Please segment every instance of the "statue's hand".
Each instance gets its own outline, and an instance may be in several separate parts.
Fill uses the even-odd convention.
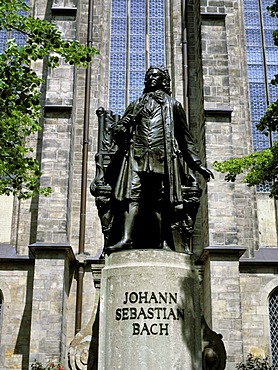
[[[127,128],[128,127],[130,126],[133,119],[133,116],[130,114],[127,115],[119,121],[120,124]]]
[[[203,177],[208,183],[212,177],[213,180],[214,178],[214,176],[212,172],[208,169],[202,166],[199,166],[199,168],[197,170]]]

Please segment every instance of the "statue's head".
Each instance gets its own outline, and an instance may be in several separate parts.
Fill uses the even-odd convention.
[[[171,94],[170,85],[170,77],[167,69],[163,66],[151,66],[147,71],[145,77],[145,82],[144,80],[145,86],[144,93],[159,90],[161,90],[165,92],[170,95]]]

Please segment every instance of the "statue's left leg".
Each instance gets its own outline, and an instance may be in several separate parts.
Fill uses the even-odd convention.
[[[154,204],[154,211],[156,223],[156,226],[158,230],[159,236],[159,243],[158,248],[173,249],[173,243],[171,243],[172,238],[171,233],[169,214],[170,209],[167,205],[165,198],[165,187],[164,176],[156,175],[156,186],[155,190],[153,194]]]

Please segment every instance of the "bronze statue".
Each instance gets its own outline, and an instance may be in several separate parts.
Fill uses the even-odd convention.
[[[145,77],[145,88],[141,97],[129,105],[121,119],[106,111],[99,111],[99,118],[102,114],[102,129],[101,143],[97,157],[97,175],[91,186],[91,191],[96,198],[105,238],[105,253],[109,254],[113,252],[135,248],[165,248],[176,249],[175,243],[174,230],[178,230],[181,242],[192,234],[195,220],[198,209],[201,192],[193,174],[188,175],[185,169],[185,161],[190,170],[199,172],[207,182],[213,175],[211,171],[201,165],[201,161],[187,125],[185,112],[180,103],[170,96],[170,78],[166,67],[149,67]],[[101,153],[105,153],[102,147],[108,144],[110,151],[106,151],[107,165]],[[187,252],[188,244],[183,248]],[[117,235],[120,228],[121,232]]]

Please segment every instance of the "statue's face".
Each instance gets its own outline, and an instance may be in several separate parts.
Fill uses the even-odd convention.
[[[157,69],[153,68],[155,69],[151,69],[146,73],[145,80],[145,90],[148,91],[155,91],[162,88],[163,77],[161,71]]]

